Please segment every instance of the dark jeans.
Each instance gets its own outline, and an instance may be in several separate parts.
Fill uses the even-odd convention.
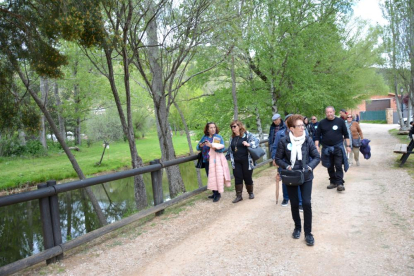
[[[330,166],[327,170],[330,178],[330,183],[339,185],[343,185],[344,181],[343,182],[344,172],[342,166],[343,160],[343,156],[342,149],[339,147],[335,147],[334,152],[333,154],[329,155],[330,161]]]
[[[208,177],[209,171],[209,161],[207,161],[203,164],[205,164],[205,169],[207,177]]]
[[[304,229],[305,235],[311,233],[312,229],[312,215],[311,202],[312,184],[312,180],[307,181],[299,187],[302,197],[302,202],[304,217]],[[288,193],[291,203],[291,209],[292,217],[294,221],[295,225],[295,229],[301,229],[301,221],[299,211],[299,209],[298,186],[290,186],[286,185]]]
[[[249,170],[249,163],[247,157],[246,159],[240,160],[235,160],[235,169],[233,169],[233,173],[235,180],[235,184],[243,184],[243,180],[246,185],[253,185],[252,175],[253,171],[254,170]]]

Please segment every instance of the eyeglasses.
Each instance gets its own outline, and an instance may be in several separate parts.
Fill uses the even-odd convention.
[[[236,125],[232,125],[231,128],[236,128],[238,126]]]
[[[317,119],[315,118],[310,119],[313,121]]]
[[[303,125],[298,125],[294,126],[296,129],[296,127],[301,128],[305,128],[305,125],[301,124]]]
[[[352,116],[347,116],[347,118],[352,118]]]

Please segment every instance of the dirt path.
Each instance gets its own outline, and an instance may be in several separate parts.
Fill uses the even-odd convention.
[[[326,169],[319,165],[315,173],[312,196],[314,247],[306,247],[303,236],[298,240],[291,239],[291,233],[294,227],[289,208],[275,204],[274,187],[274,169],[264,170],[255,181],[256,198],[250,201],[244,193],[244,201],[232,205],[233,193],[226,192],[218,204],[206,199],[197,201],[179,214],[161,216],[146,224],[114,238],[98,241],[66,256],[65,260],[59,264],[25,271],[25,275],[162,275],[378,275],[414,275],[414,188],[412,178],[402,169],[392,167],[396,156],[391,152],[397,140],[388,134],[388,130],[394,126],[361,124],[365,138],[371,139],[372,157],[369,161],[362,158],[360,167],[352,166],[346,175],[345,192],[341,193],[325,188],[329,184]]]

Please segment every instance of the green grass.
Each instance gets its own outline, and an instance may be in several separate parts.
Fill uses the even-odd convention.
[[[408,171],[409,174],[413,177],[414,177],[414,155],[412,154],[411,153],[407,160],[404,164],[402,168],[403,168]],[[408,138],[408,135],[398,135],[399,130],[397,129],[392,129],[388,132],[393,136],[394,136],[399,139],[400,143],[402,144],[406,144],[408,145],[410,141]],[[395,167],[399,167],[400,163],[401,163],[400,159],[402,155],[403,154],[395,154],[394,152],[395,158]]]
[[[387,124],[387,121],[385,120],[365,120],[360,122],[365,123],[380,124]]]
[[[26,158],[0,158],[0,190],[21,187],[27,185],[31,185],[49,180],[59,180],[71,178],[78,178],[64,151],[59,152],[50,152],[47,156]],[[79,165],[85,175],[90,176],[98,173],[116,171],[131,168],[131,161],[128,142],[121,142],[111,143],[106,151],[101,165],[97,167],[96,163],[100,160],[103,149],[102,143],[96,143],[88,148],[86,142],[80,148],[79,152],[73,151]],[[149,134],[143,139],[136,140],[138,153],[145,163],[155,159],[159,159],[161,155],[157,134],[154,132]],[[187,154],[189,151],[186,136],[174,135],[173,141],[177,156]],[[195,146],[197,141],[194,141],[194,150]]]

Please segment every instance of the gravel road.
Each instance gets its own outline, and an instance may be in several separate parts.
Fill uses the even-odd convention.
[[[298,240],[291,239],[291,233],[294,227],[289,207],[283,207],[275,204],[275,168],[263,170],[255,179],[255,200],[249,200],[244,190],[244,200],[232,205],[233,192],[225,192],[218,204],[206,199],[196,201],[178,214],[165,215],[152,219],[144,225],[136,225],[128,230],[110,235],[69,253],[61,263],[48,266],[41,265],[19,274],[27,275],[254,275],[414,275],[414,190],[413,181],[404,168],[395,168],[396,155],[392,153],[397,140],[388,134],[388,130],[396,125],[360,124],[365,137],[371,139],[372,157],[368,160],[361,159],[361,167],[352,166],[345,176],[346,191],[339,193],[325,188],[329,183],[327,170],[320,164],[315,171],[312,196],[314,247],[306,246],[303,236]]]

